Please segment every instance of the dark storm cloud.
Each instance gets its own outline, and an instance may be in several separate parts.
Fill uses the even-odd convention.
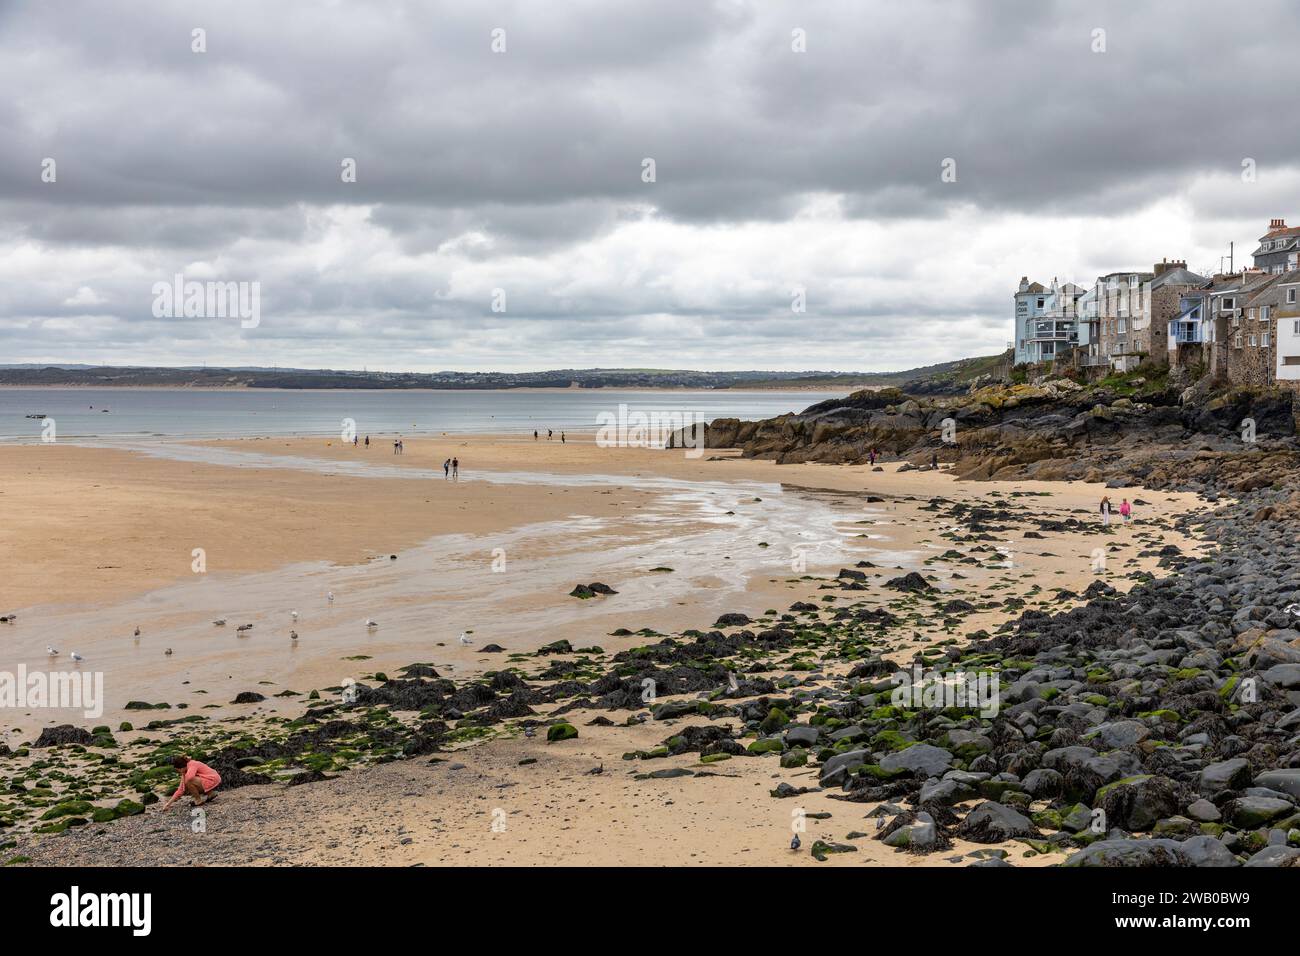
[[[237,1],[194,3],[68,1],[0,4],[0,279],[21,286],[0,292],[0,339],[7,354],[54,356],[85,340],[179,357],[207,343],[218,362],[240,338],[225,325],[181,327],[149,317],[148,287],[179,270],[261,282],[274,320],[261,346],[338,365],[381,351],[375,365],[461,333],[498,347],[545,344],[550,351],[483,359],[488,365],[552,364],[570,348],[582,354],[624,341],[654,347],[653,327],[673,330],[701,361],[774,341],[807,339],[807,322],[790,317],[790,285],[805,284],[824,318],[854,324],[857,341],[894,342],[905,323],[982,332],[974,343],[943,334],[922,336],[930,353],[1000,348],[1004,286],[1024,271],[1018,262],[989,264],[1000,273],[987,286],[950,278],[953,288],[918,294],[917,282],[940,283],[960,236],[932,246],[907,224],[959,217],[986,230],[989,247],[1006,253],[994,232],[1018,216],[1119,218],[1176,198],[1205,216],[1194,241],[1217,248],[1221,233],[1288,211],[1300,149],[1288,82],[1269,79],[1293,62],[1300,26],[1286,0],[1254,2],[1243,20],[1216,3],[883,0],[806,3],[729,0],[323,3]],[[798,261],[810,240],[797,226],[810,210],[869,229],[872,254]],[[1259,189],[1231,189],[1246,156],[1259,162]],[[846,284],[882,269],[901,280],[859,293]],[[494,287],[510,290],[510,311],[493,316],[486,303]],[[778,228],[760,248],[745,239],[757,226]],[[207,53],[190,52],[193,28],[206,30]],[[57,183],[40,181],[43,158],[57,161]],[[356,159],[358,182],[340,181],[343,159]],[[956,160],[957,182],[940,182],[940,162]],[[807,53],[791,51],[793,29],[806,30]],[[642,182],[644,158],[655,159],[657,182]],[[506,52],[491,51],[493,29],[505,29]],[[763,352],[736,355],[737,365],[758,365]],[[1105,30],[1105,53],[1093,52],[1095,29]],[[460,343],[457,354],[480,360],[481,349]],[[1138,258],[1181,250],[1138,248]],[[1060,270],[1093,264],[1090,252]],[[1215,176],[1228,187],[1194,189]]]

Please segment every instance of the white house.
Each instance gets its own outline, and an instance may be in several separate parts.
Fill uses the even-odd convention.
[[[1034,364],[1052,361],[1056,356],[1080,343],[1079,305],[1085,294],[1084,288],[1068,282],[1058,286],[1056,278],[1048,288],[1023,276],[1014,298],[1015,364]]]

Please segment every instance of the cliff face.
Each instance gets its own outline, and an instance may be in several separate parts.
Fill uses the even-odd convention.
[[[896,390],[864,392],[816,404],[802,412],[757,422],[722,419],[711,422],[704,434],[707,448],[740,448],[744,456],[783,462],[866,463],[872,447],[887,459],[903,458],[914,466],[927,466],[934,455],[962,478],[1115,481],[1132,478],[1161,487],[1177,487],[1194,477],[1221,474],[1237,491],[1250,482],[1272,483],[1275,474],[1300,471],[1292,397],[1287,391],[1240,388],[1213,391],[1203,387],[1142,391],[1130,388],[1131,395],[1061,380],[1034,386],[992,386],[961,396],[910,397]]]

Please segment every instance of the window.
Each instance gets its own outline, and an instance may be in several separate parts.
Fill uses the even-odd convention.
[[[1286,302],[1289,304],[1294,304],[1297,300],[1297,290],[1294,288],[1290,288],[1286,290]]]
[[[1300,336],[1300,320],[1295,320],[1293,323],[1293,336]]]
[[[1235,297],[1226,297],[1221,300],[1220,311],[1232,311],[1235,307]]]
[[[1264,332],[1261,336],[1261,348],[1270,348],[1270,332]]]
[[[1234,348],[1238,349],[1242,348],[1242,334],[1238,333],[1234,338]]]
[[[1284,356],[1282,360],[1282,364],[1288,366],[1300,366],[1300,356]]]
[[[1269,321],[1270,315],[1270,307],[1266,305],[1260,307],[1259,320],[1265,322]]]
[[[1044,309],[1045,299],[1040,297],[1036,302],[1036,308],[1040,310]]]
[[[1252,333],[1249,337],[1249,343],[1251,347],[1257,347],[1258,343],[1256,335]]]
[[[1122,334],[1127,332],[1127,321],[1124,319],[1118,319],[1118,332]]]

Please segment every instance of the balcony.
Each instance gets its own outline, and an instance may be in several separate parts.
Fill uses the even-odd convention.
[[[1031,340],[1062,341],[1077,341],[1077,325],[1073,322],[1036,322],[1031,333]]]
[[[1178,345],[1189,344],[1201,344],[1205,341],[1201,322],[1176,322],[1171,324],[1170,333],[1170,339]]]

